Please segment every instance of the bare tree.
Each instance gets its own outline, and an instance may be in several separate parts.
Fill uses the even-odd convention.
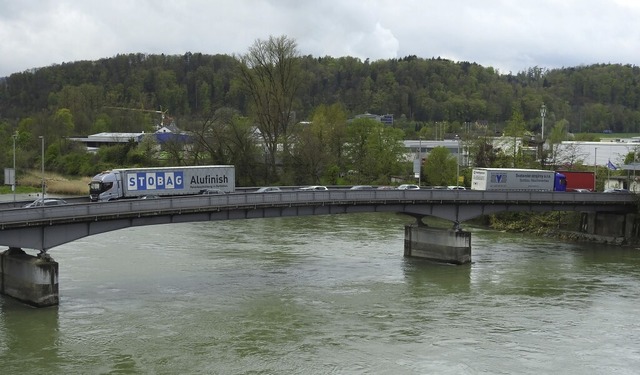
[[[241,76],[242,81],[252,101],[252,109],[266,150],[269,174],[266,178],[273,180],[277,180],[277,172],[276,168],[279,145],[282,145],[282,157],[285,164],[289,156],[289,147],[290,127],[295,121],[293,108],[295,95],[300,85],[300,72],[297,45],[295,41],[284,36],[276,37],[271,36],[268,40],[256,40],[245,55],[240,56]]]
[[[584,164],[585,160],[588,155],[585,151],[582,151],[578,142],[564,142],[556,145],[554,150],[553,157],[551,164],[562,168],[571,170]]]
[[[236,184],[240,186],[256,184],[264,166],[261,160],[253,128],[247,118],[240,116],[239,112],[233,109],[224,107],[211,112],[210,115],[194,123],[192,153],[194,160],[203,160],[209,163],[220,164],[232,164],[236,166]]]

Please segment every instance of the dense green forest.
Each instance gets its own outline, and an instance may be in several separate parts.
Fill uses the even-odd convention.
[[[124,54],[95,61],[78,61],[16,73],[0,79],[0,164],[10,166],[14,136],[19,150],[18,169],[39,166],[41,135],[46,141],[45,167],[64,173],[90,175],[106,168],[127,165],[230,163],[238,167],[239,184],[336,182],[347,173],[362,181],[384,183],[392,174],[411,174],[410,167],[396,155],[399,151],[392,143],[402,139],[435,139],[444,135],[465,134],[466,141],[511,130],[513,135],[539,134],[541,130],[540,105],[545,104],[547,133],[559,125],[565,134],[595,132],[640,133],[640,70],[637,66],[609,64],[551,69],[536,67],[512,75],[473,63],[412,56],[396,59],[372,61],[348,57],[335,58],[299,55],[294,41],[286,37],[259,40],[242,56],[212,55],[191,52],[181,55]],[[90,155],[65,138],[104,132],[152,132],[162,116],[173,118],[178,127],[195,135],[191,147],[163,144],[161,153],[151,144],[110,147]],[[393,126],[369,120],[348,121],[355,116],[366,113],[394,115]],[[500,159],[496,154],[487,159],[487,147],[478,145],[474,159],[486,158],[486,165]],[[260,142],[256,142],[256,126],[260,132]]]

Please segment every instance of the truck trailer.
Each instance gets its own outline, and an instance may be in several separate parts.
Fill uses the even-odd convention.
[[[154,168],[131,168],[115,169],[101,173],[93,177],[89,185],[89,194],[91,202],[102,201],[108,201],[129,198],[137,198],[147,195],[168,196],[195,195],[207,189],[218,189],[226,193],[235,192],[235,167],[230,165],[210,165],[208,166],[194,166]]]
[[[514,191],[566,191],[566,183],[565,176],[560,173],[547,170],[527,169],[505,168],[474,168],[472,174],[471,190],[491,190]]]
[[[566,177],[566,192],[583,192],[587,191],[592,192],[596,191],[595,186],[596,181],[594,172],[580,171],[564,171],[560,170],[556,172],[562,174]]]

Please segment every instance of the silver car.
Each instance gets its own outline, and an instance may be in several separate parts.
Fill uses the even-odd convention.
[[[266,193],[279,192],[283,191],[278,187],[262,187],[255,191],[255,193]]]
[[[55,198],[46,198],[44,199],[44,200],[41,198],[37,199],[33,202],[25,205],[22,207],[27,208],[39,207],[46,206],[44,207],[53,206],[57,206],[67,204],[66,200]]]
[[[417,185],[413,184],[402,184],[397,187],[398,190],[418,190],[421,188]]]
[[[350,190],[374,190],[374,187],[370,185],[355,185],[351,187]]]
[[[329,189],[325,186],[313,185],[315,186],[308,186],[300,188],[299,190],[312,191],[325,191]]]

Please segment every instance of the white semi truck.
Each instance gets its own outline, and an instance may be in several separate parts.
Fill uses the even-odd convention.
[[[473,168],[472,175],[471,189],[488,191],[495,190],[526,191],[566,191],[566,179],[563,174],[548,170],[527,169],[505,168]]]
[[[107,201],[128,198],[135,198],[147,195],[170,196],[197,194],[208,189],[218,189],[226,193],[235,192],[235,167],[230,165],[210,165],[208,166],[195,166],[155,168],[131,168],[115,169],[101,173],[93,177],[89,185],[90,201]]]

